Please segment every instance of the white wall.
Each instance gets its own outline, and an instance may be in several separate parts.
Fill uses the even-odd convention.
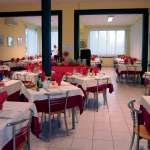
[[[132,25],[130,31],[130,56],[135,57],[141,60],[142,50],[142,19],[139,20]]]

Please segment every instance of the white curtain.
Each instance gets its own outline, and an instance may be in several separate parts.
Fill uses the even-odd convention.
[[[89,48],[91,49],[91,53],[94,54],[102,56],[114,56],[122,54],[125,54],[125,36],[125,30],[100,30],[96,31],[90,31],[89,36],[89,40],[88,45],[89,43]]]
[[[26,28],[25,35],[26,33],[26,55],[29,56],[33,56],[38,55],[38,35],[36,29],[30,28]]]

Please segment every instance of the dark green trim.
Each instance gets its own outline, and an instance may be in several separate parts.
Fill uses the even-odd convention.
[[[0,12],[0,17],[18,17],[31,16],[41,16],[42,14],[42,12],[40,11],[17,11],[15,12]]]
[[[63,26],[62,21],[63,20],[62,17],[62,11],[57,11],[58,19],[58,48],[61,56],[62,58],[62,30]]]
[[[79,42],[80,36],[80,26],[79,28],[80,24],[79,13],[76,11],[75,10],[74,17],[74,58],[76,61],[79,57],[79,48],[80,40]]]
[[[42,21],[42,68],[46,75],[46,76],[50,76],[51,74],[51,10],[50,12],[51,8],[51,0],[41,0],[42,19],[41,17]]]
[[[116,14],[142,14],[143,16],[143,22],[142,45],[142,69],[144,73],[147,69],[148,57],[148,27],[149,19],[148,14],[149,16],[148,9],[149,8],[134,8],[132,9],[95,9],[79,10],[75,10],[74,13],[74,58],[77,59],[79,58],[79,39],[80,41],[79,34],[79,25],[80,15],[99,15]]]
[[[144,13],[143,16],[143,25],[142,40],[142,66],[143,74],[146,70],[147,72],[148,58],[148,33],[149,19],[149,14],[148,13]]]

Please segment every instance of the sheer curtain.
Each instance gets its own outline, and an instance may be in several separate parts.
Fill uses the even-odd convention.
[[[26,28],[25,32],[26,36],[26,55],[29,56],[33,56],[38,55],[38,35],[36,29],[30,28]]]
[[[88,45],[89,43],[89,48],[91,49],[91,53],[94,54],[102,56],[113,56],[123,54],[125,54],[125,30],[99,30],[97,31],[90,31],[89,36],[89,40]]]
[[[52,56],[59,54],[58,53],[58,31],[51,31],[51,44]],[[56,48],[53,46],[56,45]]]

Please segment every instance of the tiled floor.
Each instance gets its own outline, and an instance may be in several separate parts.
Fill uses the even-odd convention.
[[[108,94],[109,109],[101,105],[98,113],[93,110],[87,110],[80,116],[75,130],[71,130],[69,136],[61,135],[62,136],[56,135],[52,138],[50,142],[41,141],[33,136],[31,140],[32,150],[128,150],[132,128],[132,123],[130,118],[130,114],[127,106],[127,102],[132,99],[136,99],[136,100],[140,99],[144,92],[144,87],[140,85],[135,86],[135,85],[120,84],[116,83],[116,75],[113,68],[103,68],[102,71],[111,76],[114,87],[114,91],[112,94]],[[140,142],[141,150],[146,150],[146,144],[145,140]],[[103,99],[101,95],[98,101],[102,102]]]

